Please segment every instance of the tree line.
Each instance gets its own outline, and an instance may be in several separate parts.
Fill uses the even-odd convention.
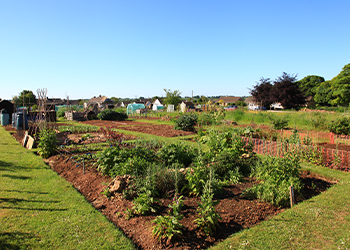
[[[250,93],[262,106],[269,107],[272,103],[279,102],[284,108],[289,109],[306,104],[307,98],[312,98],[317,106],[349,106],[350,100],[350,64],[346,64],[337,76],[330,80],[326,81],[323,77],[315,75],[309,75],[298,81],[296,75],[288,74],[284,72],[280,77],[278,77],[273,81],[269,78],[260,77],[260,79],[252,89],[250,89]]]

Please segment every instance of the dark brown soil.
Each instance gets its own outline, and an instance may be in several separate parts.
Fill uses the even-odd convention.
[[[318,145],[325,148],[334,149],[345,151],[350,151],[350,145],[341,144],[335,145],[337,144],[325,143],[319,143]]]
[[[117,128],[125,130],[132,131],[149,134],[165,137],[173,137],[189,135],[193,135],[196,133],[179,130],[175,130],[172,125],[166,125],[150,124],[142,122],[132,121],[110,121],[92,120],[88,120],[90,121],[85,121],[81,123],[104,127],[110,127]]]

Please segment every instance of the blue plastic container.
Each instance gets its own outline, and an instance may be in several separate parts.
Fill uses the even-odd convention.
[[[17,130],[22,130],[24,127],[24,130],[28,130],[28,122],[26,114],[23,114],[23,112],[19,112],[17,113],[16,114],[16,118],[15,116],[16,123],[15,125]]]
[[[1,111],[1,116],[0,114],[1,118],[0,116],[1,121],[1,125],[3,126],[7,126],[9,123],[9,115],[5,109],[4,109],[2,110]]]

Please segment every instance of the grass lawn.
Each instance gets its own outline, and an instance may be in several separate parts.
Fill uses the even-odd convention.
[[[42,159],[18,144],[4,129],[0,126],[0,249],[134,249],[133,243],[128,239],[111,223],[88,203],[72,186],[43,163]]]

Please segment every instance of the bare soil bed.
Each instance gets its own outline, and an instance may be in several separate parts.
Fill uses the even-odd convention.
[[[86,124],[104,127],[110,127],[117,128],[125,130],[132,131],[149,134],[165,137],[173,137],[189,135],[193,135],[196,133],[179,130],[175,130],[172,125],[167,125],[149,124],[141,122],[133,121],[110,121],[92,120],[88,120],[90,121],[85,121],[80,123]]]
[[[337,144],[325,143],[319,143],[318,145],[322,147],[337,150],[335,149],[345,151],[350,151],[350,145],[341,144],[335,145]]]

